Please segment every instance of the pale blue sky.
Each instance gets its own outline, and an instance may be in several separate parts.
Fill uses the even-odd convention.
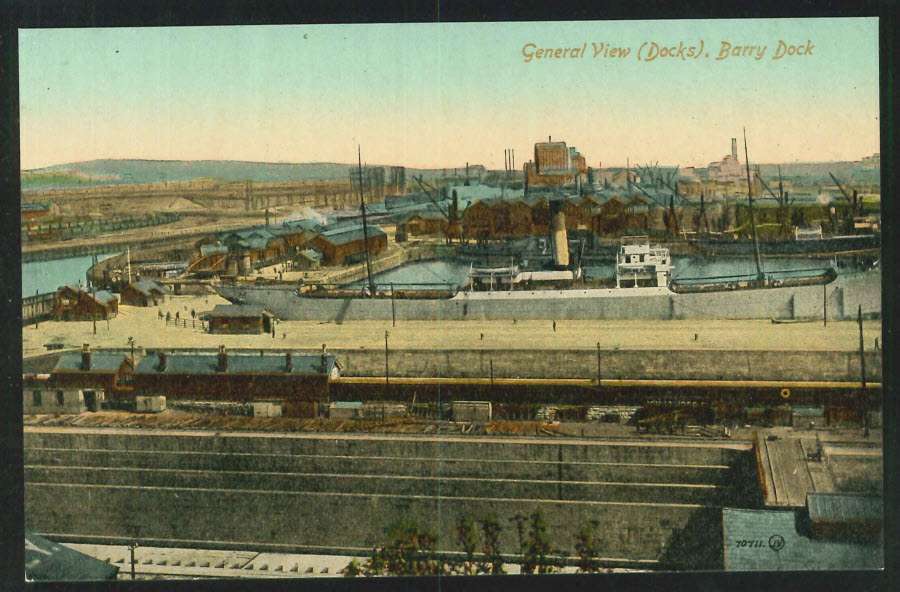
[[[354,161],[358,142],[366,162],[424,167],[456,167],[468,162],[501,168],[504,148],[515,148],[517,169],[531,154],[533,144],[551,135],[579,148],[592,166],[650,162],[702,166],[728,152],[731,138],[747,128],[751,160],[763,162],[858,159],[879,150],[877,19],[820,19],[539,23],[427,24],[20,30],[21,158],[24,169],[97,158],[222,159],[283,162]],[[635,57],[642,43],[698,45],[702,39],[710,58],[641,62]],[[589,47],[584,59],[523,61],[522,47],[530,41],[539,47]],[[736,45],[768,45],[765,57],[716,60],[723,40]],[[813,55],[771,60],[779,40],[814,46]],[[594,59],[591,41],[630,47],[631,55],[623,59]]]

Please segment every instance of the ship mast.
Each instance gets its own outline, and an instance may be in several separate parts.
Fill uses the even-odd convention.
[[[366,267],[368,282],[370,293],[370,297],[374,299],[375,293],[375,286],[372,279],[371,268],[371,259],[369,250],[368,239],[367,221],[363,189],[363,182],[361,164],[361,149],[358,144],[358,167],[359,185],[363,226],[364,242]]]
[[[747,150],[746,131],[744,127],[745,162],[748,186],[748,192],[749,214],[754,247],[754,257],[759,281],[764,279],[764,275],[761,266],[760,253],[753,211],[752,188],[749,164],[749,158]]]

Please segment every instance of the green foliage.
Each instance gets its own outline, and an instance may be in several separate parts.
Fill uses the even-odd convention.
[[[362,574],[362,569],[358,561],[354,558],[347,566],[344,571],[344,577],[356,577]]]
[[[484,561],[480,571],[494,575],[499,575],[504,573],[502,558],[500,552],[500,542],[499,544],[501,529],[500,523],[495,515],[491,514],[479,521],[482,529]]]
[[[521,568],[523,574],[533,574],[536,569],[539,574],[547,574],[556,572],[555,566],[548,564],[547,557],[555,552],[549,541],[546,524],[540,511],[536,511],[530,515],[530,526],[527,539],[524,544],[524,550]]]
[[[394,525],[389,531],[390,543],[382,547],[374,549],[372,556],[366,566],[365,573],[369,575],[396,575],[400,576],[423,575],[436,575],[443,571],[443,564],[434,558],[436,543],[436,537],[431,533],[422,529],[412,521],[404,520]]]
[[[580,572],[585,573],[594,573],[600,571],[600,566],[597,560],[600,550],[600,543],[596,536],[596,531],[599,525],[599,521],[594,520],[584,522],[579,532],[576,536],[576,542],[575,547],[579,557],[578,566]]]
[[[462,573],[469,575],[476,573],[475,554],[479,544],[479,539],[474,520],[469,516],[464,516],[457,521],[455,527],[456,534],[460,544],[465,554],[465,562],[461,569]]]

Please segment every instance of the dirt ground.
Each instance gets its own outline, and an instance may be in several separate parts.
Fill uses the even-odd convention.
[[[211,311],[216,304],[227,304],[226,300],[216,295],[203,296],[176,296],[157,307],[144,308],[120,306],[118,318],[96,322],[96,335],[91,321],[73,322],[42,321],[37,328],[32,324],[22,328],[23,355],[27,357],[48,352],[45,344],[53,343],[75,348],[89,342],[93,347],[127,348],[129,337],[133,337],[137,347],[151,348],[194,347],[214,348],[221,344],[234,348],[319,348],[324,342],[331,348],[383,348],[386,330],[391,348],[497,349],[510,348],[546,348],[550,349],[595,348],[598,341],[604,349],[786,350],[853,351],[859,348],[858,325],[851,321],[830,321],[826,328],[819,322],[780,325],[764,320],[675,320],[666,321],[620,320],[556,321],[555,331],[552,320],[490,321],[399,321],[395,328],[390,321],[346,321],[340,325],[330,322],[306,321],[285,321],[276,323],[276,335],[210,335],[197,328],[168,326],[158,318],[159,311],[190,320],[192,309],[199,313]],[[881,336],[881,321],[864,321],[865,348],[874,349],[874,339]]]

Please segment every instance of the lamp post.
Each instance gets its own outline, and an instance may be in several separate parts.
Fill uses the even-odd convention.
[[[135,342],[133,337],[129,335],[128,340],[128,344],[130,345],[131,353],[131,357],[132,367],[134,367],[135,358],[134,355],[134,350]]]

